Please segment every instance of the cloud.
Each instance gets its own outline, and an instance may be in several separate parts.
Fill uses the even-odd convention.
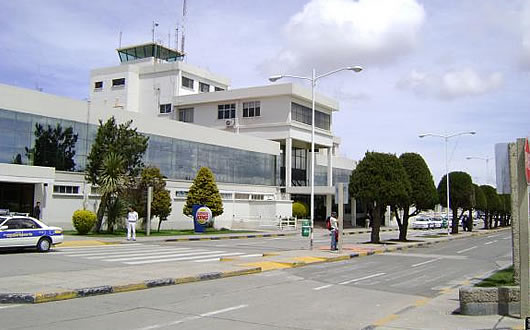
[[[526,0],[522,13],[521,19],[522,19],[522,42],[521,63],[523,69],[530,70],[530,0]]]
[[[424,8],[414,0],[312,0],[299,12],[292,16],[284,28],[285,43],[282,50],[276,56],[265,63],[265,68],[283,71],[287,70],[297,72],[301,69],[305,71],[313,67],[328,69],[346,65],[386,64],[411,51],[418,44],[419,34],[425,18]]]
[[[398,89],[411,90],[420,96],[435,97],[444,100],[448,100],[465,97],[485,94],[501,87],[503,82],[503,78],[502,74],[497,72],[481,76],[472,69],[466,69],[459,71],[449,71],[442,74],[428,73],[416,71],[412,71],[408,76],[400,80],[397,84]]]

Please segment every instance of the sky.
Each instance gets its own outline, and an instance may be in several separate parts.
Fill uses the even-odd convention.
[[[186,17],[181,16],[183,0],[103,0],[81,1],[59,0],[19,0],[0,2],[0,83],[33,89],[40,88],[43,92],[84,100],[89,94],[89,71],[95,68],[118,65],[119,61],[116,52],[120,38],[123,46],[151,41],[152,22],[157,21],[156,39],[173,46],[175,27],[184,25],[186,62],[230,78],[234,89],[269,84],[268,77],[275,74],[290,74],[310,76],[313,68],[320,74],[346,66],[360,65],[365,69],[359,73],[344,71],[318,81],[317,92],[336,99],[341,109],[333,117],[333,133],[342,139],[341,154],[360,161],[368,150],[399,155],[405,152],[416,152],[423,156],[431,170],[436,184],[445,173],[445,139],[436,137],[419,138],[418,134],[429,133],[443,135],[476,130],[476,135],[462,135],[448,140],[449,171],[466,171],[477,184],[495,184],[494,145],[530,135],[530,0],[235,0],[188,0]],[[468,156],[483,158],[467,160]]]

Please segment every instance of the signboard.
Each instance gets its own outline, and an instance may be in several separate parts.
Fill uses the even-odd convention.
[[[528,144],[528,138],[525,139],[524,148],[524,164],[526,175],[526,183],[530,185],[530,147]]]
[[[348,204],[349,198],[349,185],[348,183],[344,183],[343,185],[344,199],[343,203],[346,204]],[[338,205],[339,197],[338,193],[339,191],[339,186],[337,183],[335,186],[335,193],[334,197],[335,199],[335,203],[337,203]]]
[[[206,226],[208,222],[212,219],[212,214],[211,210],[207,207],[203,205],[193,205],[192,208],[192,212],[194,224],[194,231],[198,233],[201,232],[199,233],[205,232]]]
[[[496,179],[496,187],[498,194],[511,194],[510,170],[509,161],[509,143],[496,143],[495,146],[495,157]]]
[[[201,225],[205,225],[210,221],[212,217],[212,213],[210,209],[207,207],[205,206],[201,206],[203,207],[198,208],[196,212],[195,217],[196,221]]]

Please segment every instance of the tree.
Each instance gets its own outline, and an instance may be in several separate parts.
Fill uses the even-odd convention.
[[[35,134],[35,146],[30,149],[26,147],[25,149],[27,157],[33,160],[33,165],[38,166],[54,167],[56,170],[67,171],[74,170],[75,166],[74,155],[75,157],[75,145],[79,136],[73,133],[73,128],[69,127],[63,130],[62,126],[58,123],[54,129],[49,124],[45,130],[41,124],[37,123],[35,126],[34,136]]]
[[[384,215],[385,211],[387,205],[395,205],[401,203],[408,198],[411,191],[411,186],[404,168],[401,162],[395,155],[368,151],[352,173],[349,187],[350,193],[353,197],[361,200],[367,208],[368,214],[372,224],[371,243],[380,243],[379,231],[381,224],[381,220]]]
[[[113,117],[112,117],[104,123],[100,120],[96,138],[88,156],[88,160],[85,173],[85,177],[92,185],[101,186],[101,165],[106,155],[113,153],[120,156],[123,162],[123,175],[135,178],[143,167],[142,158],[148,146],[148,138],[138,132],[135,128],[131,128],[132,121],[128,121],[122,124],[118,125]],[[98,220],[96,226],[96,232],[100,231],[103,218],[107,205],[102,198],[98,211]]]
[[[166,181],[159,168],[153,167],[147,167],[142,170],[140,178],[135,180],[128,192],[129,202],[134,205],[140,217],[145,219],[147,216],[147,190],[149,186],[153,187],[153,200],[151,204],[151,219],[155,216],[159,218],[158,232],[160,230],[161,222],[165,220],[171,212],[171,198],[169,193],[166,189]]]
[[[450,207],[453,213],[452,220],[452,228],[451,232],[454,234],[458,234],[458,222],[465,211],[472,207],[472,200],[473,188],[471,176],[464,172],[449,172],[450,194]],[[438,188],[439,199],[443,207],[447,207],[446,193],[447,179],[445,175],[444,175],[439,183]],[[458,213],[458,209],[463,209],[459,217]]]
[[[484,213],[487,207],[487,203],[485,195],[479,185],[473,184],[473,192],[474,190],[473,198],[474,196],[473,203],[473,208]],[[470,219],[471,221],[470,228],[473,228],[473,224],[471,216]]]
[[[211,209],[213,217],[223,214],[223,206],[221,196],[215,181],[215,177],[210,169],[206,167],[201,167],[198,172],[188,193],[186,201],[183,210],[184,215],[192,216],[192,205],[204,205]]]
[[[105,156],[99,173],[100,181],[99,189],[102,195],[100,206],[98,210],[98,218],[103,216],[106,212],[107,218],[107,226],[110,232],[112,232],[117,219],[124,215],[126,206],[125,205],[120,197],[126,185],[126,179],[124,161],[121,155],[111,152]]]
[[[511,214],[511,195],[509,194],[502,194],[498,196],[500,196],[502,204],[501,211],[501,226],[508,226],[510,222]]]
[[[421,155],[414,153],[403,153],[399,159],[404,168],[412,189],[406,198],[399,200],[397,204],[393,205],[392,208],[396,216],[400,232],[399,237],[399,241],[406,241],[409,217],[412,217],[425,210],[433,209],[438,201],[438,196],[431,173],[427,165]],[[400,219],[398,209],[403,210],[403,220]],[[415,208],[413,212],[409,213],[411,208]]]
[[[501,209],[501,201],[497,193],[495,188],[489,185],[482,185],[481,188],[484,193],[486,198],[486,202],[485,219],[485,223],[484,229],[492,229],[493,219]]]

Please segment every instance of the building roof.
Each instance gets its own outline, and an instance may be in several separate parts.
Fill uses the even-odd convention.
[[[181,61],[183,60],[185,54],[177,50],[166,47],[162,45],[155,43],[152,42],[148,43],[118,48],[117,50],[121,63],[126,62],[133,61],[145,58],[154,57],[168,62]]]

